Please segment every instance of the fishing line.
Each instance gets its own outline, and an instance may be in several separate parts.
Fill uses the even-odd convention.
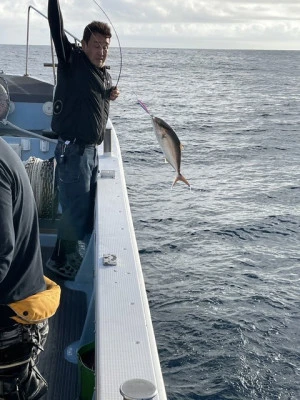
[[[120,56],[120,68],[119,73],[115,87],[117,87],[118,84],[121,76],[122,69],[123,63],[123,59],[121,46],[119,38],[116,30],[112,22],[107,14],[104,10],[98,3],[96,0],[92,0],[100,9],[106,17],[110,23],[113,29],[117,39],[119,48]]]

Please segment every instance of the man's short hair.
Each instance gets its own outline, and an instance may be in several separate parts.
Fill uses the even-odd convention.
[[[110,26],[106,23],[98,21],[93,21],[85,27],[83,35],[83,40],[87,43],[88,43],[92,34],[95,33],[101,34],[107,38],[111,38],[112,36]]]

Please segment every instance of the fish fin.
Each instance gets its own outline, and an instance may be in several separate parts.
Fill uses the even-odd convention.
[[[190,187],[191,190],[191,186],[187,180],[182,174],[178,174],[175,178],[174,182],[173,183],[172,188],[178,181],[182,181],[183,182]]]

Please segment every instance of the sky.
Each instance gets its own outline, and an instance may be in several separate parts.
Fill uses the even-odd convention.
[[[278,50],[300,50],[300,0],[60,0],[65,29],[73,33],[77,38],[81,39],[84,27],[93,20],[111,21],[116,32],[122,47],[183,48],[210,49],[245,49]],[[47,0],[0,0],[0,44],[26,44],[27,9],[30,4],[44,14],[47,14]],[[31,10],[30,17],[30,44],[50,44],[47,20]],[[115,35],[111,46],[118,46]]]

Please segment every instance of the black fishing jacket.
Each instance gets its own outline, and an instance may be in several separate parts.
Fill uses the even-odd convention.
[[[0,237],[0,306],[1,316],[0,327],[3,322],[3,313],[1,310],[1,305],[5,305],[16,301],[21,300],[46,289],[43,273],[43,269],[39,237],[38,218],[35,202],[29,180],[23,164],[18,156],[4,140],[0,137],[0,218],[1,224]]]
[[[109,113],[109,109],[111,88],[111,78],[105,67],[99,69],[91,63],[88,58],[82,50],[69,42],[64,32],[63,21],[58,0],[49,0],[48,5],[48,14],[49,24],[57,55],[58,61],[58,76],[54,99],[52,124],[52,128],[63,140],[71,140],[76,139],[77,143],[90,144],[99,144],[102,142]]]

